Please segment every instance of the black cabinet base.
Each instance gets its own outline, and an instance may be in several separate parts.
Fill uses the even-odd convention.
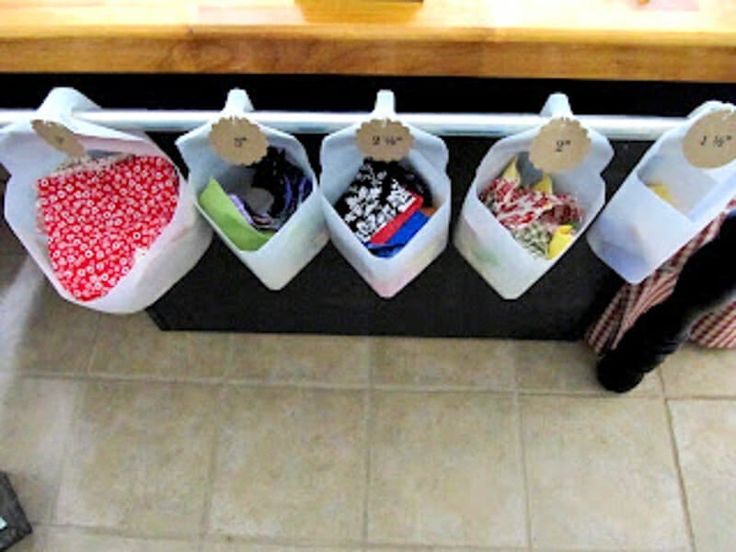
[[[600,312],[621,283],[593,254],[582,238],[539,282],[517,301],[506,301],[500,298],[459,254],[451,241],[443,254],[401,292],[389,301],[378,297],[330,243],[283,291],[268,291],[247,268],[215,237],[212,245],[197,267],[150,309],[149,313],[161,329],[253,332],[452,337],[508,337],[522,339],[579,339],[596,314]],[[453,209],[452,230],[476,166],[490,144],[488,140],[452,139],[447,141],[451,151],[449,172],[453,182]],[[646,144],[617,144],[617,157],[606,173],[607,181],[619,183],[641,155]],[[313,153],[320,140],[306,136],[306,146]]]

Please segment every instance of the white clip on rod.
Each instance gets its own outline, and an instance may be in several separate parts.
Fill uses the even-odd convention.
[[[437,113],[402,113],[401,117],[405,122],[434,134],[448,136],[500,137],[520,132],[542,123],[545,119],[537,115],[523,114]],[[138,129],[151,132],[186,132],[218,116],[218,111],[155,110],[135,109],[104,109],[99,111],[77,112],[77,116],[87,121],[120,129]],[[368,118],[368,113],[257,111],[247,115],[255,121],[291,133],[314,134],[327,134]],[[682,123],[685,118],[611,115],[582,115],[577,117],[583,124],[614,140],[654,140],[666,131]],[[34,110],[8,109],[0,111],[0,126],[34,117]]]

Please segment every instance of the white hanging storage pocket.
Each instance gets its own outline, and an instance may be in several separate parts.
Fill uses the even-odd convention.
[[[722,212],[736,193],[736,112],[733,105],[712,101],[704,104],[692,113],[682,125],[665,133],[653,144],[610,201],[588,233],[588,242],[596,255],[627,281],[634,284],[639,283],[651,274]]]
[[[248,121],[246,114],[254,109],[245,91],[236,88],[229,93],[225,107],[217,118],[179,138],[176,143],[189,169],[189,182],[201,213],[232,252],[271,290],[281,290],[318,254],[328,241],[328,235],[324,222],[317,179],[302,145],[294,136]]]
[[[562,94],[553,94],[547,101],[540,115],[551,118],[548,122],[535,128],[498,141],[490,149],[479,166],[464,202],[454,237],[454,243],[461,254],[504,299],[516,299],[524,293],[553,266],[584,232],[604,204],[605,184],[601,174],[613,156],[613,151],[605,136],[583,126],[573,117],[567,97]]]
[[[450,182],[446,172],[448,151],[442,139],[402,123],[395,112],[393,92],[381,90],[378,94],[374,111],[366,122],[349,127],[326,137],[321,147],[323,210],[332,241],[344,257],[380,297],[391,298],[415,278],[445,249],[448,239],[450,216]]]
[[[74,89],[58,88],[52,91],[31,120],[17,122],[0,130],[0,160],[11,174],[5,196],[5,216],[11,228],[60,295],[66,300],[94,310],[110,313],[132,313],[150,306],[195,265],[208,247],[212,233],[197,213],[187,186],[171,160],[143,133],[118,131],[86,122],[74,116],[74,111],[100,108]]]

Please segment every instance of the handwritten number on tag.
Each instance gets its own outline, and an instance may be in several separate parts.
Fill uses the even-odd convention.
[[[682,145],[684,155],[690,164],[699,168],[716,168],[728,164],[736,159],[736,112],[731,109],[722,109],[704,115],[694,122],[685,135]]]
[[[568,139],[569,140],[557,140],[556,143],[555,152],[558,153],[564,153],[564,148],[571,145],[572,141]]]
[[[551,173],[565,171],[573,169],[582,163],[590,150],[591,142],[586,129],[582,127],[578,121],[570,118],[556,118],[551,120],[542,127],[531,143],[529,154],[532,164],[540,170]]]
[[[707,147],[710,139],[710,144],[714,147],[720,148],[724,147],[727,143],[733,139],[733,135],[722,135],[716,134],[711,136],[706,134],[701,138],[700,145],[703,147]]]
[[[378,135],[374,135],[371,139],[372,145],[377,147],[382,145],[389,146],[396,146],[400,144],[404,139],[400,136],[394,136],[386,135],[382,136]]]
[[[244,117],[223,117],[213,125],[209,136],[209,140],[218,156],[229,163],[236,165],[250,165],[257,162],[266,155],[268,146],[268,139],[259,127]]]
[[[374,119],[363,124],[356,134],[356,143],[361,152],[367,157],[382,161],[398,161],[408,155],[413,143],[413,138],[409,129],[399,122],[386,119]]]

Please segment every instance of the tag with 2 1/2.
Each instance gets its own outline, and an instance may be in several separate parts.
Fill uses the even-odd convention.
[[[588,135],[588,131],[575,119],[563,118],[555,118],[543,126],[532,142],[529,153],[531,162],[540,170],[550,173],[561,172],[573,169],[581,164],[589,152],[591,145],[591,141]]]
[[[689,163],[698,168],[717,168],[736,160],[736,110],[723,109],[711,113],[702,117],[690,127],[683,141],[683,152]]]
[[[225,117],[213,124],[209,135],[209,139],[216,153],[224,160],[235,165],[250,165],[259,161],[267,154],[268,140],[259,127],[244,117]]]
[[[364,156],[379,161],[398,161],[407,156],[412,147],[414,139],[409,129],[400,122],[386,119],[373,119],[361,125],[356,134],[356,144]]]

